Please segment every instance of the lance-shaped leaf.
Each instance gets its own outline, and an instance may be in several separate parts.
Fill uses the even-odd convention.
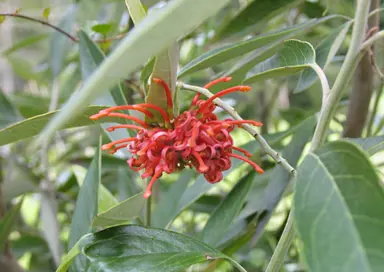
[[[38,139],[34,143],[34,147],[51,138],[56,131],[81,114],[86,106],[107,90],[136,69],[152,56],[158,54],[181,36],[192,30],[227,4],[229,0],[176,0],[169,3],[162,12],[156,12],[147,17],[126,36],[109,56],[88,79],[80,90],[75,94],[71,98],[64,107],[64,111],[60,113],[52,120]]]
[[[277,31],[260,35],[250,39],[216,48],[203,54],[190,62],[182,68],[177,77],[182,77],[189,74],[224,62],[244,55],[250,52],[268,45],[276,48],[272,54],[278,50],[281,41],[291,38],[296,35],[312,28],[317,25],[332,19],[338,18],[338,16],[332,15],[333,16],[328,16],[321,19],[312,19],[307,22],[290,27]],[[232,74],[236,71],[241,69],[241,71],[245,69],[246,71],[255,66],[258,62],[267,59],[269,50],[265,49],[255,53],[252,59],[247,56],[246,60],[236,66],[229,74]],[[242,69],[244,65],[246,68]]]
[[[241,11],[220,30],[216,38],[224,38],[234,34],[249,32],[259,23],[279,14],[288,9],[298,4],[304,0],[276,0],[272,1],[268,0],[257,0],[255,1],[251,1],[250,4]]]
[[[165,272],[182,271],[189,266],[209,260],[220,258],[226,259],[232,262],[236,267],[242,267],[224,254],[199,241],[175,232],[165,230],[134,225],[128,225],[114,227],[92,234],[84,236],[74,248],[64,259],[57,271],[64,272],[76,255],[82,253],[91,263],[88,271],[97,271],[101,272],[114,271],[123,271],[127,272],[140,271],[148,271]]]
[[[57,110],[29,118],[11,125],[0,130],[0,146],[28,138],[36,135],[40,133],[43,129],[46,124],[53,118],[54,114],[59,112],[62,110]],[[108,122],[124,122],[124,120],[120,118],[104,118],[96,121],[96,122],[89,119],[89,115],[90,116],[97,113],[101,110],[107,108],[102,106],[90,106],[85,109],[84,113],[77,118],[72,120],[63,128],[70,128],[83,126],[90,125],[97,123]]]
[[[126,5],[133,22],[135,23],[133,24],[138,24],[146,15],[146,11],[140,0],[125,0]]]
[[[223,237],[231,224],[240,211],[251,188],[256,171],[252,171],[242,179],[237,184],[223,201],[211,215],[203,230],[201,234],[202,240],[206,243],[214,246],[223,239]]]
[[[326,69],[333,59],[338,51],[344,40],[353,21],[348,21],[343,25],[332,32],[320,43],[316,49],[316,62],[321,68]],[[294,92],[300,92],[305,90],[312,86],[318,79],[316,72],[312,69],[308,68],[303,71],[301,75],[297,86]]]
[[[80,188],[76,202],[75,209],[70,228],[70,232],[68,242],[68,248],[70,249],[75,246],[75,245],[82,236],[90,232],[90,229],[93,218],[97,215],[98,209],[98,198],[101,175],[101,151],[98,147],[93,160],[88,170],[83,183]],[[71,268],[71,271],[84,271],[86,266],[86,262],[84,258],[77,258]],[[100,138],[100,144],[101,142],[101,136]]]
[[[13,206],[10,210],[6,212],[5,216],[0,220],[0,250],[4,250],[4,246],[7,241],[8,237],[12,230],[15,223],[24,199],[24,197],[22,197],[17,204]]]
[[[17,109],[9,99],[6,95],[4,91],[0,89],[0,128],[6,127],[7,126],[20,120],[21,118],[20,114]]]
[[[344,141],[337,141],[328,144],[305,157],[297,173],[293,209],[297,230],[304,246],[303,252],[310,271],[318,272],[323,271],[340,271],[359,272],[364,271],[371,272],[383,270],[384,256],[384,239],[382,232],[384,225],[384,193],[382,185],[373,166],[364,153],[354,144]]]
[[[94,218],[92,223],[92,227],[96,229],[104,228],[115,225],[120,225],[128,221],[140,216],[141,213],[144,206],[144,199],[142,193],[139,193],[123,201],[112,207],[107,210],[100,213]]]
[[[297,40],[289,40],[284,42],[284,46],[280,49],[279,53],[275,55],[267,60],[257,65],[247,76],[244,82],[246,84],[252,84],[259,81],[267,79],[291,75],[310,67],[316,64],[315,62],[316,56],[315,51],[313,47],[310,43]]]

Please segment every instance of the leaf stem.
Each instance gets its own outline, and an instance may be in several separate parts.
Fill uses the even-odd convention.
[[[323,100],[324,103],[321,110],[319,120],[315,130],[310,149],[312,151],[319,147],[325,140],[327,133],[327,129],[342,96],[344,90],[352,76],[362,55],[361,52],[361,46],[364,40],[370,4],[370,0],[357,0],[357,5],[355,15],[355,22],[353,29],[351,43],[344,62],[329,95],[326,94],[327,90],[323,90],[323,97],[326,96]],[[286,226],[271,259],[266,272],[278,272],[284,261],[287,252],[295,236],[295,230],[293,227],[293,214],[291,209]],[[378,34],[377,32],[370,40]]]
[[[257,140],[264,152],[274,159],[275,161],[288,171],[291,175],[295,175],[295,170],[278,152],[274,150],[260,134],[251,126],[246,124],[241,124],[242,128],[248,132]],[[236,120],[243,120],[239,114],[231,107],[218,98],[214,98],[214,103],[224,110],[229,114]],[[177,82],[177,86],[181,86],[184,89],[196,92],[204,95],[209,98],[214,95],[208,90],[204,88],[196,86],[190,85],[181,82]]]
[[[151,196],[146,199],[145,212],[146,213],[145,216],[145,225],[147,226],[151,226],[151,204],[152,196]]]

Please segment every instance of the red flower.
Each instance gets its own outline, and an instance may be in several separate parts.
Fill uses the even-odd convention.
[[[111,131],[120,128],[134,129],[138,131],[136,137],[118,140],[102,146],[102,150],[110,150],[111,155],[121,148],[127,148],[133,156],[127,162],[130,168],[135,171],[144,170],[142,178],[152,177],[144,194],[145,199],[151,195],[151,189],[154,183],[164,172],[168,174],[181,170],[186,166],[195,168],[197,172],[202,173],[208,182],[213,183],[221,181],[223,177],[222,172],[231,168],[231,157],[242,160],[250,164],[258,173],[263,173],[262,169],[255,163],[249,159],[252,155],[245,150],[233,145],[233,140],[229,133],[236,127],[246,123],[256,126],[262,126],[260,122],[249,120],[218,120],[217,115],[213,113],[216,107],[213,100],[226,94],[238,91],[246,92],[250,90],[250,86],[236,86],[220,91],[207,100],[200,100],[200,93],[194,97],[189,110],[171,120],[165,110],[153,104],[145,104],[129,105],[112,107],[90,117],[93,121],[105,116],[121,117],[135,122],[139,125],[118,125],[110,127],[106,130]],[[137,110],[152,118],[154,114],[147,109],[155,110],[162,115],[164,122],[164,127],[154,127],[135,117],[114,112],[120,110]],[[172,96],[168,86],[162,79],[153,78],[154,82],[163,86],[167,97],[168,110],[173,108]],[[203,87],[208,88],[217,83],[229,81],[231,77],[224,77],[211,82]],[[245,157],[235,154],[233,150],[243,153]]]

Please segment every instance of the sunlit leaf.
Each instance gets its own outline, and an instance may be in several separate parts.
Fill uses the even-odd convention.
[[[92,29],[93,31],[101,34],[104,35],[108,34],[111,30],[112,28],[112,24],[99,24],[92,26]]]
[[[363,149],[371,156],[383,150],[384,148],[384,137],[383,135],[381,136],[372,137],[366,138],[351,138],[345,139],[358,145]]]
[[[134,23],[134,24],[138,24],[139,22],[143,20],[146,15],[146,11],[142,4],[141,4],[140,0],[125,0],[126,5],[128,9],[130,15]]]
[[[332,142],[317,150],[307,155],[299,168],[295,184],[294,207],[294,216],[298,233],[303,243],[303,253],[311,271],[381,271],[383,267],[384,255],[382,230],[384,225],[384,193],[383,188],[374,168],[364,153],[354,144],[343,141]]]
[[[48,20],[51,10],[51,8],[44,8],[43,12],[43,16],[45,20]]]

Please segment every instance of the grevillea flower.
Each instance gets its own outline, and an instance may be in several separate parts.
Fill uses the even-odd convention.
[[[101,111],[97,114],[90,116],[93,121],[105,116],[118,117],[128,119],[138,124],[136,125],[130,124],[118,125],[107,128],[108,132],[123,128],[137,130],[136,137],[121,139],[102,146],[102,150],[110,150],[111,155],[121,148],[126,148],[133,155],[127,162],[130,168],[135,171],[143,170],[142,179],[151,177],[143,197],[148,198],[151,194],[151,189],[154,183],[164,172],[168,174],[181,170],[187,166],[204,175],[208,182],[213,183],[221,181],[223,177],[222,172],[231,168],[231,158],[239,159],[248,163],[259,173],[263,173],[262,169],[250,159],[252,155],[245,150],[233,145],[233,140],[230,133],[237,126],[248,124],[256,126],[262,126],[260,122],[249,120],[219,120],[214,111],[216,107],[213,102],[215,98],[237,91],[248,92],[251,88],[247,86],[236,86],[220,91],[207,100],[200,99],[200,94],[196,95],[192,101],[190,108],[175,118],[171,120],[167,112],[163,109],[153,104],[146,103],[134,105],[128,105],[112,107]],[[133,116],[116,112],[120,110],[138,110],[150,118],[154,117],[152,111],[158,112],[162,116],[164,123],[162,127],[158,126],[155,127]],[[168,86],[162,79],[154,78],[154,82],[163,86],[167,98],[168,112],[173,108],[172,96]],[[215,84],[229,81],[231,77],[224,77],[211,82],[203,87],[209,88]],[[232,151],[240,152],[245,156],[242,156]]]

